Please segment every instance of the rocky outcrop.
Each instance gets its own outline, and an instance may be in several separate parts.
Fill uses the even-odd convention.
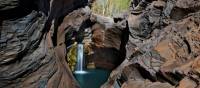
[[[127,82],[123,84],[121,88],[174,88],[174,87],[167,83],[154,82],[154,83],[147,81],[127,81]]]
[[[51,14],[45,14],[45,8],[47,13],[48,12],[50,1],[44,2],[47,0],[41,0],[36,1],[29,6],[32,1],[14,0],[3,1],[0,5],[1,9],[0,10],[1,15],[0,16],[0,57],[1,55],[0,62],[0,82],[1,80],[0,87],[3,88],[34,88],[38,87],[43,88],[79,88],[79,84],[78,84],[73,76],[71,71],[69,68],[65,58],[66,54],[65,50],[66,50],[64,42],[65,42],[63,37],[68,29],[61,25],[66,21],[64,20],[62,24],[60,24],[58,34],[58,41],[54,41],[60,45],[56,46],[53,46],[52,34],[54,31],[54,24],[50,26],[52,31],[46,31],[46,33],[42,33],[45,31],[44,25],[46,25],[48,19],[47,15]],[[88,11],[85,11],[85,9],[79,9],[68,15],[70,12],[66,13],[66,17],[75,19],[80,23],[75,23],[71,24],[79,30],[79,26],[83,23],[80,22],[85,20],[82,18],[79,19],[78,17],[89,17]],[[44,8],[40,8],[40,5],[48,5]],[[77,18],[73,16],[76,13]],[[33,4],[34,8],[31,8]],[[74,10],[72,8],[71,12]],[[52,19],[57,19],[56,17]],[[74,25],[77,24],[77,26]],[[26,6],[23,5],[28,5]]]
[[[16,0],[17,1],[11,0],[7,1],[3,1],[6,3],[1,3],[0,16],[1,27],[0,34],[0,74],[0,87],[7,88],[26,88],[28,87],[33,88],[38,87],[45,88],[43,87],[52,88],[80,88],[73,76],[70,68],[69,68],[66,56],[73,41],[81,42],[84,41],[85,45],[92,46],[88,48],[92,51],[87,55],[89,61],[95,62],[96,67],[100,68],[113,69],[123,61],[125,56],[125,47],[127,40],[128,27],[125,20],[122,21],[114,22],[112,18],[106,18],[98,15],[92,14],[89,7],[83,7],[88,3],[84,2],[74,3],[79,1],[73,0],[69,1],[65,1],[65,3],[60,3],[64,0],[57,1],[53,1],[43,0],[34,1]],[[31,1],[34,4],[30,5]],[[62,8],[62,5],[67,6]],[[61,11],[62,13],[58,12]]]
[[[66,60],[66,56],[71,44],[73,44],[75,39],[78,42],[84,42],[87,51],[86,55],[88,62],[94,62],[95,66],[99,68],[114,69],[111,74],[108,80],[101,88],[111,88],[115,87],[130,88],[199,88],[199,75],[200,71],[199,67],[200,53],[200,19],[199,0],[152,0],[142,12],[141,14],[131,14],[126,18],[112,18],[100,16],[91,12],[89,7],[85,7],[88,3],[86,0],[81,3],[74,3],[79,1],[73,0],[65,1],[61,0],[57,1],[47,0],[39,0],[27,2],[26,0],[8,0],[0,2],[0,39],[0,87],[7,88],[33,88],[37,87],[44,88],[79,88],[79,86],[74,78]],[[136,5],[139,3],[133,2],[132,4]],[[137,6],[133,6],[132,10]]]
[[[169,88],[195,88],[199,87],[198,64],[198,59],[200,54],[199,39],[200,34],[199,33],[199,26],[200,22],[198,5],[199,1],[175,0],[156,0],[151,2],[141,14],[130,14],[128,18],[129,25],[130,31],[129,40],[126,46],[126,60],[112,72],[108,81],[101,88],[111,88],[115,86],[120,86],[124,88]],[[194,4],[191,3],[198,3]],[[148,82],[145,81],[148,80]]]

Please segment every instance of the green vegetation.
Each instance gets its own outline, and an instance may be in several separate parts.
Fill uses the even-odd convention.
[[[76,57],[77,55],[77,43],[74,43],[71,48],[70,48],[68,53],[67,54],[67,61],[69,66],[72,71],[76,70],[75,69],[75,68],[77,61]]]
[[[110,16],[112,17],[113,15],[117,15],[121,13],[126,12],[129,8],[129,7],[131,0],[96,0],[92,6],[92,11],[97,14],[99,14],[105,16]]]

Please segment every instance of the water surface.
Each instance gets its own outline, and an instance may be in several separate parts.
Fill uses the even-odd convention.
[[[86,73],[81,73],[83,74],[78,73],[74,73],[75,78],[76,78],[79,83],[81,87],[82,88],[100,88],[100,86],[106,82],[109,76],[110,72],[109,70],[97,69],[93,69],[91,70],[85,70]]]

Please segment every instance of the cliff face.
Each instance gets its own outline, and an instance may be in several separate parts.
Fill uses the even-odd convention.
[[[0,9],[0,39],[0,87],[3,88],[47,88],[45,87],[52,88],[79,88],[79,86],[75,80],[69,68],[65,59],[65,46],[60,44],[59,46],[53,46],[51,35],[51,31],[46,31],[50,29],[45,29],[44,25],[52,22],[47,22],[48,16],[53,14],[46,14],[51,11],[48,9],[55,9],[55,7],[50,7],[50,0],[24,1],[26,0],[1,0]],[[70,6],[65,8],[66,9],[71,9],[66,12],[64,11],[66,15],[80,7],[81,6],[72,5],[75,7]],[[61,4],[63,5],[62,1],[56,3],[51,3],[52,6]],[[81,9],[75,14],[82,14],[85,10]],[[72,0],[71,2],[65,2],[71,4],[76,2]],[[56,17],[51,18],[55,20],[61,17]],[[87,16],[89,14],[83,14],[83,16]],[[45,34],[41,33],[45,30]],[[54,26],[52,25],[48,25],[49,27]],[[62,38],[58,37],[63,42]],[[82,2],[83,6],[86,4]],[[59,9],[65,9],[64,8],[56,8]],[[59,13],[54,13],[55,15]],[[60,41],[57,42],[60,43]]]
[[[117,80],[122,86],[122,88],[176,88],[174,87],[181,88],[199,88],[199,75],[198,66],[200,51],[200,45],[199,47],[200,41],[200,29],[199,22],[200,24],[199,15],[199,0],[189,0],[191,1],[185,0],[156,0],[148,4],[148,5],[142,13],[137,15],[131,14],[129,15],[128,19],[130,30],[129,40],[126,46],[126,60],[117,68],[112,72],[108,81],[108,82],[103,85],[102,88],[111,88],[116,85]],[[195,2],[197,4],[191,4]]]
[[[123,61],[124,54],[120,56],[121,51],[125,49],[125,44],[122,43],[123,35],[123,29],[129,27],[120,27],[120,23],[114,23],[113,18],[105,18],[91,13],[90,8],[86,6],[88,4],[86,0],[58,0],[34,0],[29,1],[23,0],[9,0],[5,1],[1,1],[0,7],[0,74],[0,88],[37,88],[35,87],[44,88],[80,88],[73,76],[66,59],[69,45],[70,47],[71,41],[74,37],[78,37],[76,41],[81,41],[84,31],[86,34],[83,38],[85,43],[89,44],[91,52],[87,56],[90,61],[95,62],[96,67],[110,69],[114,68]],[[70,33],[73,31],[77,33],[75,36]],[[104,33],[99,35],[97,31],[101,31]],[[101,24],[100,28],[96,27]],[[103,56],[107,54],[107,57]],[[101,53],[99,56],[99,52]]]

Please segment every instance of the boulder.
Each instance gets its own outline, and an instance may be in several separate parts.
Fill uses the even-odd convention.
[[[131,80],[127,81],[127,82],[123,84],[121,88],[176,88],[172,86],[170,84],[166,83],[155,82],[153,83],[147,80],[143,81],[136,81]]]

